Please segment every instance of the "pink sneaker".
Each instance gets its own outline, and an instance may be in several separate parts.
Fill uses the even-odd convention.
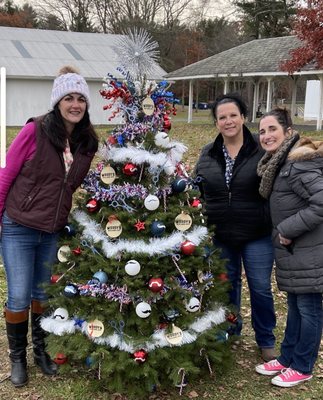
[[[306,381],[311,379],[313,375],[308,375],[300,373],[295,370],[291,368],[287,368],[282,371],[282,373],[273,378],[271,381],[272,384],[277,386],[284,387],[292,387]]]
[[[275,360],[272,360],[263,364],[257,365],[255,369],[259,374],[270,376],[275,374],[281,372],[285,367],[279,363],[277,359],[273,359]]]

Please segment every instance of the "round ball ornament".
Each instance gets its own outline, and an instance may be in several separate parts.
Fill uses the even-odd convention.
[[[185,255],[192,255],[194,252],[196,247],[194,243],[188,240],[185,240],[181,245],[181,252]]]
[[[108,280],[108,276],[104,271],[100,270],[96,272],[93,276],[93,278],[97,279],[100,283],[107,283]]]
[[[64,322],[68,320],[69,316],[68,311],[64,308],[57,308],[54,312],[53,317],[51,317],[55,320],[59,322]]]
[[[137,304],[135,311],[138,317],[142,318],[144,319],[149,317],[151,313],[151,307],[148,303],[144,302],[141,302]]]
[[[151,278],[148,283],[148,286],[150,290],[154,293],[158,293],[162,290],[164,286],[164,282],[162,278]]]
[[[97,212],[100,208],[100,202],[97,200],[95,199],[91,199],[87,201],[86,206],[87,210],[89,213],[93,213]]]
[[[237,316],[233,313],[229,313],[227,316],[227,321],[233,324],[236,324],[238,320]]]
[[[156,220],[152,222],[151,227],[151,232],[154,236],[158,237],[162,236],[166,229],[164,222]]]
[[[111,238],[116,238],[120,236],[122,232],[122,226],[120,221],[114,216],[110,216],[106,225],[106,234]]]
[[[184,231],[189,230],[192,224],[192,219],[190,215],[184,212],[180,213],[175,219],[174,223],[176,228],[181,231]]]
[[[126,263],[125,267],[125,271],[128,275],[133,276],[137,275],[140,271],[141,267],[139,262],[135,260],[130,260]]]
[[[167,133],[165,132],[158,132],[155,136],[154,140],[156,145],[162,147],[167,148],[170,141],[170,139]]]
[[[178,193],[184,192],[186,190],[188,183],[187,179],[186,179],[182,177],[177,177],[172,183],[171,187],[172,187],[173,192]]]
[[[77,256],[81,254],[82,252],[82,251],[80,247],[78,247],[74,249],[73,248],[72,253]]]
[[[66,297],[71,298],[72,298],[76,297],[79,293],[79,291],[78,287],[74,284],[69,284],[67,285],[66,285],[63,292]]]
[[[170,309],[164,312],[165,320],[169,322],[174,322],[180,315],[179,311],[175,309]]]
[[[138,172],[138,168],[135,164],[131,163],[126,163],[128,164],[125,164],[122,170],[125,175],[129,176],[133,176],[137,174]]]
[[[144,205],[147,210],[152,211],[156,210],[159,206],[160,205],[160,201],[158,197],[154,195],[149,194],[145,199],[144,201]]]
[[[104,326],[102,322],[96,319],[92,321],[87,324],[87,332],[91,338],[92,337],[97,338],[102,336],[104,332]]]
[[[67,358],[65,354],[61,353],[57,353],[54,359],[53,360],[56,364],[61,365],[65,364],[67,362]]]
[[[108,184],[112,184],[116,178],[116,173],[114,169],[109,165],[108,165],[101,170],[100,177],[103,183]]]
[[[69,224],[68,224],[63,228],[63,232],[68,236],[75,236],[76,232],[75,227],[73,225]]]
[[[192,207],[200,209],[202,208],[202,205],[201,201],[197,198],[193,198],[190,203]]]
[[[64,263],[68,261],[68,256],[70,255],[71,251],[70,247],[68,245],[64,245],[59,248],[57,253],[57,257],[59,261],[60,262]]]
[[[141,364],[145,362],[147,360],[148,354],[144,349],[137,350],[139,351],[134,352],[133,357],[136,362],[136,363]]]
[[[151,97],[147,96],[142,102],[142,109],[145,115],[149,116],[153,115],[155,109],[155,105],[154,102]]]
[[[174,174],[175,170],[175,166],[173,164],[170,160],[167,160],[163,166],[163,169],[166,174],[166,175],[170,176],[170,175]]]
[[[188,302],[186,305],[187,312],[188,311],[192,313],[196,312],[200,310],[200,305],[201,307],[200,300],[198,298],[194,297],[192,297]]]
[[[171,121],[168,115],[164,114],[163,119],[164,120],[163,123],[163,128],[165,131],[169,131],[171,128]]]
[[[50,283],[53,284],[57,283],[60,279],[62,275],[57,274],[53,274],[52,276],[51,274]]]

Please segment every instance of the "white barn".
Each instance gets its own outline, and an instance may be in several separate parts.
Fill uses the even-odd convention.
[[[90,88],[91,102],[90,112],[91,120],[95,124],[108,124],[108,112],[102,109],[106,101],[100,96],[99,91],[102,87],[104,77],[109,73],[118,78],[122,78],[121,74],[117,71],[118,61],[115,49],[119,35],[96,33],[84,33],[64,31],[53,31],[22,28],[0,27],[0,67],[5,67],[6,75],[6,116],[7,126],[22,126],[29,117],[40,115],[48,111],[50,97],[53,81],[61,67],[68,64],[76,67],[85,78]],[[162,80],[166,72],[158,66],[148,79]]]

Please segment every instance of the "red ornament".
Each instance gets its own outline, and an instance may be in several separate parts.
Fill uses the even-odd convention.
[[[151,278],[148,283],[149,288],[152,292],[157,293],[158,293],[163,289],[164,285],[163,279],[161,278]]]
[[[83,252],[82,251],[80,247],[78,247],[72,250],[72,251],[74,255],[79,255]]]
[[[181,245],[181,250],[183,254],[188,255],[192,255],[194,252],[196,247],[194,243],[188,240],[185,240]]]
[[[117,139],[113,136],[112,135],[108,137],[107,142],[112,145],[116,144],[117,143]]]
[[[137,220],[136,224],[133,225],[136,227],[138,233],[141,230],[145,230],[145,223],[140,221],[141,220]]]
[[[168,115],[165,114],[163,118],[164,119],[163,124],[163,128],[165,131],[169,131],[171,128],[171,121],[168,116]]]
[[[62,275],[56,274],[55,274],[51,276],[50,280],[51,284],[53,284],[57,283],[57,282],[61,276]]]
[[[192,207],[200,209],[201,207],[202,209],[202,204],[200,200],[196,198],[193,198],[191,202],[190,203]]]
[[[237,323],[237,317],[234,313],[230,313],[226,316],[228,317],[226,318],[228,322],[230,322],[234,324]]]
[[[65,364],[67,361],[67,356],[66,358],[65,354],[61,353],[57,353],[56,356],[53,361],[57,364],[60,365]]]
[[[227,273],[220,273],[218,276],[219,280],[222,281],[228,281],[229,279]]]
[[[93,213],[99,210],[100,206],[100,202],[98,200],[94,199],[91,199],[87,202],[86,207],[89,213]]]
[[[139,364],[141,364],[145,362],[147,360],[148,354],[144,349],[142,349],[135,352],[134,351],[133,357],[135,361]]]
[[[123,168],[123,173],[128,176],[132,176],[136,175],[138,171],[138,167],[135,164],[131,163],[127,163]]]

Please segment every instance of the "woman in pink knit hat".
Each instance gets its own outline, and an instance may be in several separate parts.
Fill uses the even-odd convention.
[[[88,111],[90,102],[88,85],[85,80],[74,68],[67,66],[62,68],[54,82],[50,101],[51,111],[39,117],[29,119],[10,146],[6,160],[6,167],[0,170],[0,208],[2,251],[7,281],[7,300],[5,310],[6,325],[11,364],[11,381],[16,388],[24,385],[28,382],[26,355],[29,309],[31,313],[32,338],[35,362],[41,369],[44,374],[52,375],[56,374],[56,365],[45,351],[44,332],[40,326],[40,317],[46,306],[47,297],[42,284],[50,281],[51,271],[50,266],[56,261],[58,232],[65,226],[72,204],[72,195],[82,182],[87,173],[98,146],[98,140],[90,120]]]

